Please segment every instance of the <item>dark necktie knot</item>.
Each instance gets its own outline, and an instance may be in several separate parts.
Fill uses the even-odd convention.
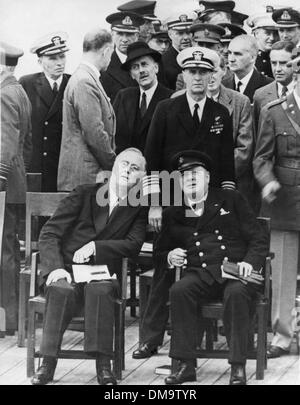
[[[142,94],[142,98],[140,108],[140,112],[142,119],[145,114],[147,109],[146,97],[146,93],[144,91]]]
[[[197,129],[200,125],[200,122],[198,113],[199,105],[197,102],[194,106],[193,119],[194,123]]]
[[[281,98],[285,97],[287,95],[288,91],[288,90],[287,86],[283,86],[282,89],[281,94]]]
[[[240,89],[242,85],[242,82],[240,81],[238,81],[236,87],[236,91],[240,92]]]

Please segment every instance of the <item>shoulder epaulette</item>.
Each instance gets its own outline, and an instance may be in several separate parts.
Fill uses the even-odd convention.
[[[287,98],[285,97],[281,98],[279,98],[273,101],[269,102],[266,106],[267,109],[269,109],[273,107],[274,106],[281,104],[287,100]]]

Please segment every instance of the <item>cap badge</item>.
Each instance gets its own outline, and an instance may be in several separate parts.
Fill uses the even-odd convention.
[[[225,35],[226,37],[230,37],[232,33],[230,29],[227,27],[225,27]]]
[[[132,25],[133,25],[132,18],[131,20],[130,16],[127,16],[123,19],[122,24],[124,25],[129,25],[127,26]]]
[[[203,57],[203,53],[200,51],[195,51],[195,53],[194,51],[192,55],[194,59],[194,60],[199,61],[201,61]]]
[[[184,158],[182,157],[180,157],[178,162],[179,164],[183,164],[184,162]]]
[[[182,22],[187,22],[188,18],[189,17],[185,14],[179,16],[179,20]]]
[[[267,5],[266,8],[266,12],[269,13],[273,13],[274,11],[274,7],[269,5]]]
[[[62,41],[61,42],[61,37],[59,36],[54,36],[56,37],[52,37],[51,42],[56,46],[57,46],[61,45]]]
[[[210,33],[208,29],[205,29],[204,31],[204,35],[205,37],[209,37],[210,35]]]
[[[290,14],[289,14],[287,10],[285,10],[282,15],[281,18],[283,20],[290,20],[292,19]]]
[[[203,12],[205,10],[205,6],[202,4],[200,4],[198,10],[196,11]]]

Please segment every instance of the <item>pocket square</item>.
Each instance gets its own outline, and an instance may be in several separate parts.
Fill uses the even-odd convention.
[[[220,214],[221,215],[228,215],[230,212],[231,211],[227,211],[222,208],[221,207]]]

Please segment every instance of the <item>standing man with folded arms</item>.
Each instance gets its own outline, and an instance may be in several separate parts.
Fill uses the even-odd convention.
[[[114,149],[115,117],[112,106],[100,82],[100,73],[106,69],[109,64],[113,48],[112,35],[105,30],[100,29],[85,34],[83,45],[83,58],[81,63],[70,79],[66,89],[63,105],[63,130],[58,172],[58,191],[70,191],[78,185],[95,182],[100,171],[111,171],[115,157]]]

